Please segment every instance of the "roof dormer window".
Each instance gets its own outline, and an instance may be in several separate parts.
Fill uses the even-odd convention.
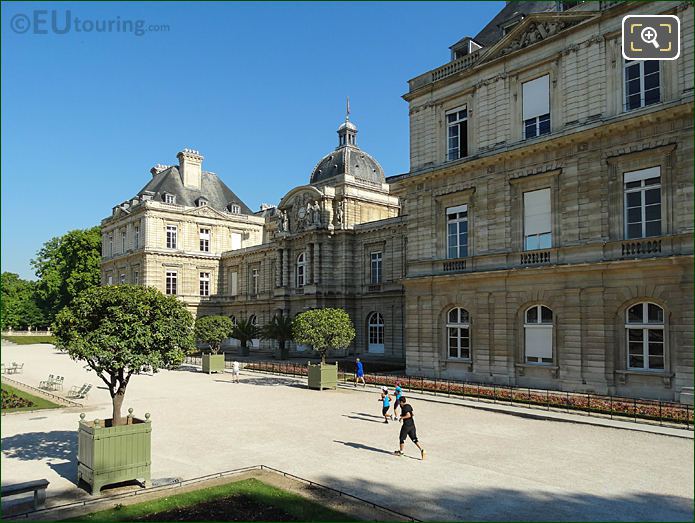
[[[176,202],[176,196],[172,194],[168,193],[164,193],[163,198],[165,203],[170,204],[175,204]]]
[[[230,203],[227,207],[230,213],[235,214],[240,214],[241,212],[241,206],[235,203]]]
[[[203,197],[199,197],[196,201],[196,206],[199,207],[207,206],[208,205],[208,201]]]

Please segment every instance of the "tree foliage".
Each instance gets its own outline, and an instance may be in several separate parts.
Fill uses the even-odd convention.
[[[306,311],[298,315],[294,321],[293,335],[296,342],[311,346],[321,354],[321,361],[325,363],[326,352],[330,349],[336,349],[348,347],[356,335],[351,319],[344,309],[334,308],[324,308]]]
[[[125,285],[97,287],[86,290],[58,314],[54,326],[56,337],[72,359],[86,361],[108,387],[113,401],[113,425],[122,424],[121,407],[127,386],[132,375],[180,365],[183,361],[185,354],[195,348],[192,316],[181,302],[174,297],[164,295],[156,288]]]
[[[268,340],[272,339],[277,341],[280,349],[280,359],[287,359],[288,356],[286,348],[286,342],[293,340],[293,321],[291,317],[282,315],[275,315],[268,324],[264,325],[261,329],[261,338]]]
[[[15,273],[4,272],[0,277],[0,286],[2,290],[2,295],[0,319],[2,331],[8,328],[21,329],[44,327],[48,325],[43,313],[37,303],[36,290],[36,283],[22,279]]]
[[[232,328],[231,337],[240,340],[242,351],[246,355],[248,341],[259,337],[260,333],[259,327],[253,323],[249,318],[239,320]]]
[[[209,344],[213,353],[218,354],[222,340],[230,337],[233,327],[231,319],[225,316],[204,316],[196,319],[195,324],[195,338],[201,342]]]
[[[69,231],[62,236],[54,238],[45,243],[31,263],[39,279],[36,285],[37,296],[48,320],[52,321],[61,309],[72,302],[82,291],[98,286],[100,282],[101,238],[100,227],[96,226],[89,229]]]

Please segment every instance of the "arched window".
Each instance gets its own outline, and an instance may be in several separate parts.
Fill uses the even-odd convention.
[[[656,304],[644,302],[633,305],[626,311],[626,330],[628,369],[663,370],[665,367],[664,310]]]
[[[232,323],[233,326],[237,326],[238,323],[236,318],[235,315],[230,315],[230,319]]]
[[[448,311],[446,324],[447,332],[448,357],[454,359],[458,359],[471,360],[470,330],[470,317],[468,311],[462,308],[454,308]]]
[[[535,305],[525,310],[524,327],[524,338],[525,362],[533,364],[553,364],[553,311],[544,305]]]
[[[249,320],[252,325],[257,325],[257,318],[255,314],[252,314],[249,318]]]
[[[254,348],[259,348],[260,346],[260,338],[254,338],[250,340],[251,342],[251,347]],[[250,323],[255,326],[258,326],[258,322],[257,317],[254,313],[249,318]]]
[[[306,267],[305,254],[301,253],[297,256],[296,265],[296,287],[303,287],[305,284],[305,273]]]
[[[384,323],[383,316],[377,312],[372,312],[368,318],[368,352],[373,353],[384,353],[385,348],[384,339]]]

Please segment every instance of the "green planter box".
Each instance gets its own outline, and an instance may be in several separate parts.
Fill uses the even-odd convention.
[[[144,486],[149,486],[151,478],[151,424],[148,413],[143,420],[128,415],[128,425],[111,426],[111,420],[84,421],[85,415],[81,413],[78,434],[78,484],[81,479],[91,486],[92,495],[99,495],[102,487],[109,484],[140,479]]]
[[[209,374],[215,372],[224,372],[225,366],[225,361],[224,354],[202,354],[202,371]]]
[[[338,366],[337,363],[332,365],[330,364],[308,364],[308,388],[321,390],[325,388],[329,388],[336,389],[338,380],[337,376]]]

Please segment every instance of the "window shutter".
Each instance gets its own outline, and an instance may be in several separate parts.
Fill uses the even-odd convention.
[[[651,168],[645,169],[637,171],[629,172],[624,173],[624,183],[628,183],[636,181],[639,181],[660,176],[660,167],[653,167]]]
[[[522,103],[523,107],[523,120],[525,120],[550,113],[549,106],[549,74],[545,76],[523,83]]]
[[[528,192],[524,193],[524,234],[526,236],[551,232],[551,217],[550,194],[550,188]]]
[[[231,273],[230,271],[230,294],[235,297],[238,293],[238,274],[236,271],[232,271]]]
[[[525,326],[525,353],[526,357],[537,357],[541,362],[541,358],[552,358],[552,326]]]
[[[232,244],[231,248],[232,250],[236,250],[241,248],[241,234],[239,233],[232,233],[231,236],[231,240]]]
[[[467,211],[467,204],[466,204],[458,206],[446,208],[446,214],[452,214],[456,213],[465,212]]]

